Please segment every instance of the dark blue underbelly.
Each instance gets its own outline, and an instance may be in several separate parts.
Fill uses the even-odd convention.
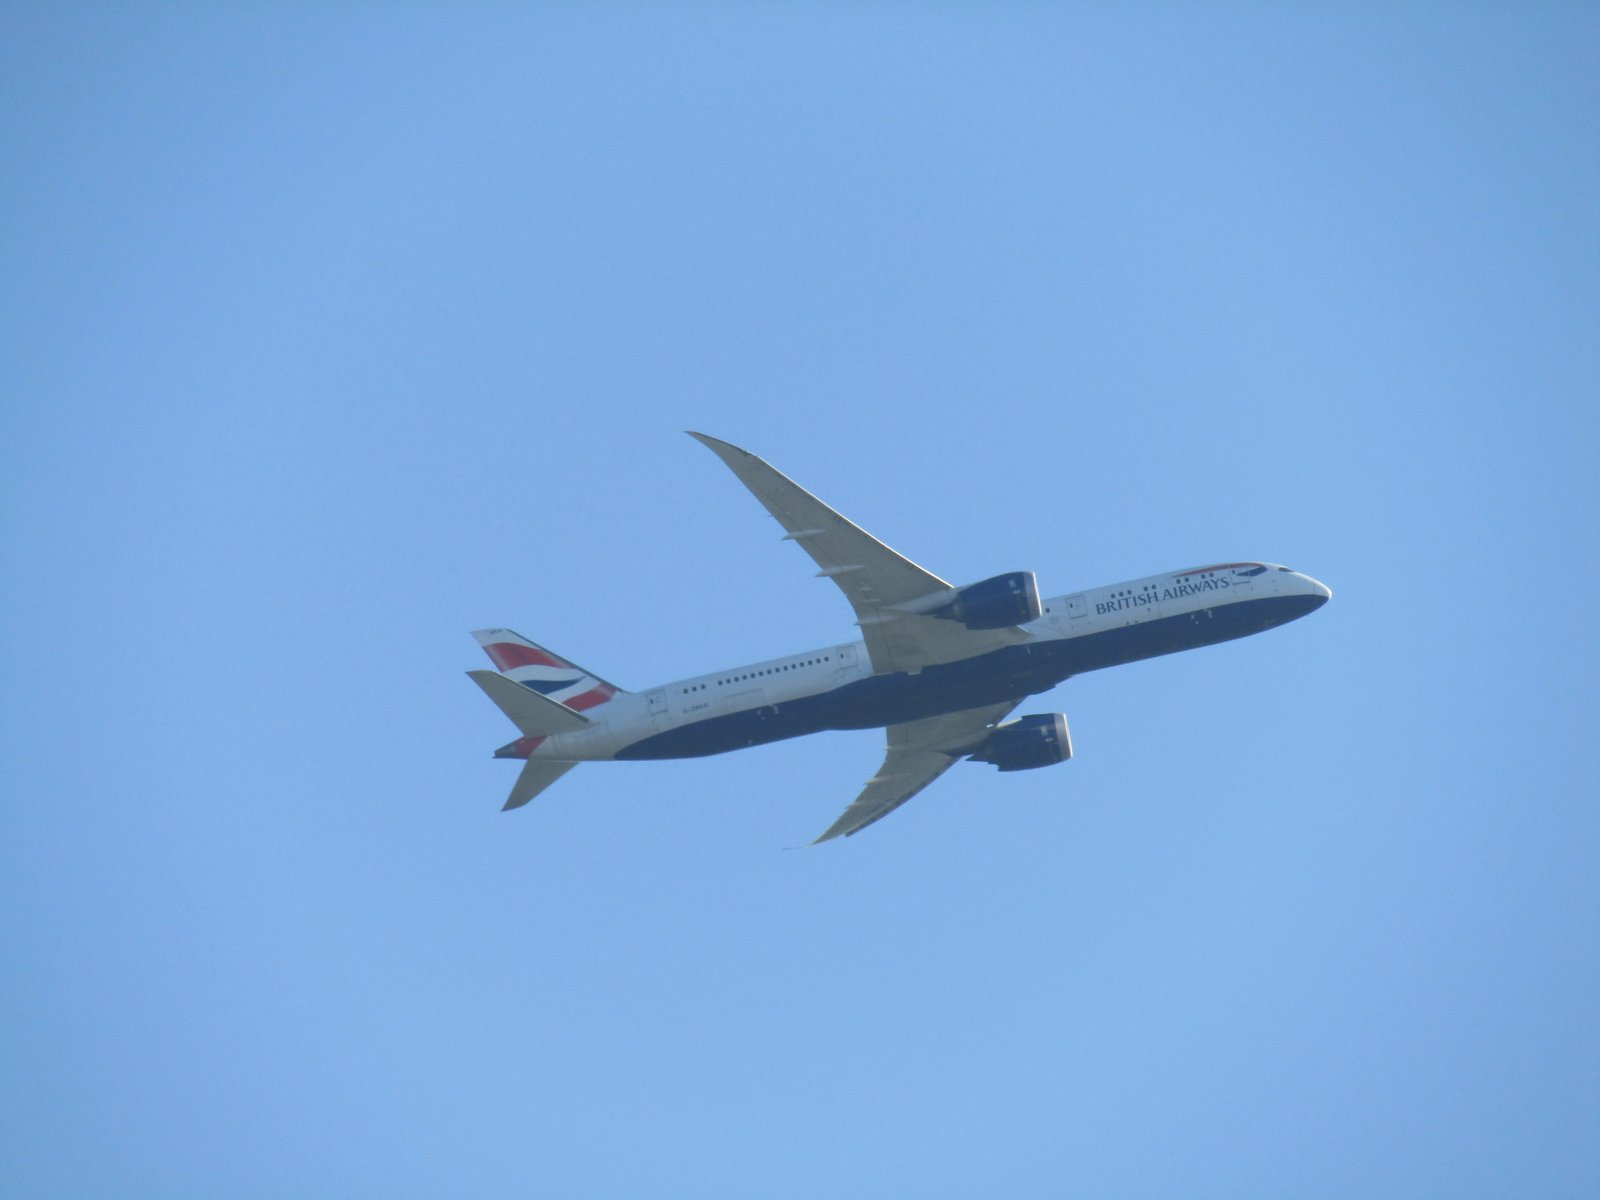
[[[1242,637],[1303,616],[1322,603],[1319,597],[1297,596],[1238,601],[1209,610],[1156,619],[1080,637],[1038,641],[1004,649],[959,662],[925,668],[920,672],[876,675],[815,695],[706,719],[642,739],[616,754],[618,759],[664,759],[705,756],[827,730],[875,728],[1003,702],[1046,691],[1073,675]]]

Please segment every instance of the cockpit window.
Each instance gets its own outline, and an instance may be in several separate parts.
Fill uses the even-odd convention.
[[[1280,566],[1276,569],[1281,572],[1287,572],[1292,573],[1291,569],[1284,566]]]
[[[1267,567],[1258,565],[1253,567],[1235,572],[1238,576],[1252,577],[1265,572]]]

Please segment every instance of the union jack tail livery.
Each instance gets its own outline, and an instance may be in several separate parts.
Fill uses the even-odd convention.
[[[583,712],[605,704],[623,690],[510,630],[498,628],[473,631],[473,635],[480,643],[497,669],[506,677],[575,712]]]

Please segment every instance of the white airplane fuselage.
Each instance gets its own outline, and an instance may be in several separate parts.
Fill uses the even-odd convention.
[[[584,761],[668,759],[710,755],[827,730],[877,728],[981,707],[1047,691],[1073,675],[1247,636],[1307,615],[1329,599],[1330,589],[1309,576],[1275,564],[1243,561],[1162,574],[1047,599],[1039,618],[1020,627],[1027,636],[1021,643],[913,671],[874,671],[864,641],[831,646],[672,682],[643,692],[616,694],[586,728],[539,737],[523,737],[497,751],[499,757]]]

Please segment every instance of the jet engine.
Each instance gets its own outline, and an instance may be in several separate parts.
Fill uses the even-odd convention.
[[[1036,577],[1033,572],[1013,572],[988,579],[956,590],[953,598],[933,609],[928,615],[960,621],[970,630],[998,629],[1031,622],[1041,616],[1043,609]]]
[[[996,727],[970,757],[974,761],[990,763],[1003,772],[1034,769],[1059,763],[1072,758],[1072,748],[1067,721],[1063,713],[1024,715]]]

